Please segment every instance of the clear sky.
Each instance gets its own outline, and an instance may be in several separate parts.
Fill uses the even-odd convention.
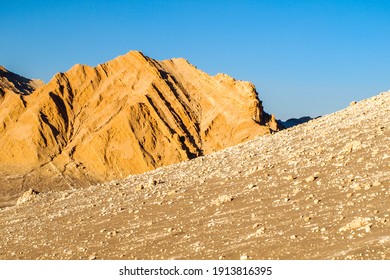
[[[77,63],[95,65],[110,60],[131,50],[140,50],[146,55],[156,59],[183,57],[204,71],[213,75],[220,72],[228,74],[238,79],[250,81],[255,84],[266,111],[273,113],[280,119],[307,115],[314,116],[330,113],[344,108],[353,100],[360,100],[390,89],[390,1],[348,1],[344,0],[332,1],[271,1],[201,1],[98,1],[6,1],[0,0],[0,64],[12,71],[30,78],[41,78],[47,83],[56,72],[64,72]]]

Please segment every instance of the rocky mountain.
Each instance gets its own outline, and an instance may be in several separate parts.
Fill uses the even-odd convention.
[[[39,87],[43,85],[43,81],[34,79],[32,80],[21,76],[9,71],[4,67],[0,65],[0,97],[3,97],[7,92],[19,94],[24,95],[30,94]]]
[[[32,187],[38,190],[71,189],[109,180],[121,178],[210,153],[279,129],[274,117],[265,113],[253,84],[236,80],[224,74],[211,76],[201,71],[184,59],[159,61],[149,58],[136,50],[95,67],[76,65],[65,73],[57,73],[50,82],[31,93],[34,88],[29,80],[10,74],[14,82],[13,92],[5,92],[0,108],[0,171],[2,175],[0,183],[0,197],[9,201],[15,198],[22,191]]]
[[[38,193],[31,190],[21,197],[17,206],[6,208],[0,211],[0,258],[5,259],[390,259],[390,150],[390,91],[357,103],[339,112],[319,118],[303,124],[198,158],[112,182],[83,189]]]

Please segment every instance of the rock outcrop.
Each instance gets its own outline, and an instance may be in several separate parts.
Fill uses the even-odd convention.
[[[74,188],[108,180],[121,178],[213,152],[271,132],[278,129],[275,118],[265,113],[253,84],[236,80],[224,74],[210,76],[183,59],[159,61],[150,58],[137,51],[133,51],[96,67],[76,65],[65,73],[57,73],[50,82],[31,93],[34,88],[28,89],[14,83],[13,93],[5,92],[0,103],[0,170],[3,174],[0,189],[12,195],[32,187],[38,190]]]
[[[7,70],[4,66],[0,66],[0,97],[2,97],[8,92],[25,95],[30,94],[39,87],[43,85],[43,82],[40,80],[32,79],[32,80],[16,74]]]

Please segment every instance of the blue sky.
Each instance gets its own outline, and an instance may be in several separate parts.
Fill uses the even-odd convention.
[[[201,1],[71,1],[0,1],[0,11],[1,25],[0,64],[12,71],[30,78],[39,78],[47,82],[57,72],[64,72],[77,63],[87,64],[93,66],[112,59],[131,50],[138,50],[155,59],[166,59],[174,57],[184,57],[199,68],[212,75],[222,72],[242,80],[248,80],[255,84],[265,109],[280,119],[307,115],[314,116],[330,113],[344,108],[353,100],[360,100],[390,89],[390,1]]]

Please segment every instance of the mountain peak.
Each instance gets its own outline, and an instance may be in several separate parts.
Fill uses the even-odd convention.
[[[96,182],[121,178],[203,155],[270,133],[275,130],[271,116],[265,113],[253,85],[248,82],[238,81],[226,75],[209,76],[182,58],[160,61],[148,57],[138,51],[131,51],[95,67],[77,64],[64,73],[57,73],[49,83],[36,90],[33,95],[7,102],[0,103],[0,149],[0,172],[11,175],[15,173],[31,172],[28,182],[17,179],[6,183],[18,190],[24,185],[33,185],[39,182],[39,191],[47,189],[83,186]],[[54,169],[56,176],[48,176]]]
[[[106,63],[111,63],[115,61],[119,61],[124,63],[128,63],[130,61],[134,61],[136,60],[144,62],[144,61],[148,61],[152,58],[150,58],[142,53],[141,51],[136,50],[132,50],[127,53],[123,55],[121,55]]]

